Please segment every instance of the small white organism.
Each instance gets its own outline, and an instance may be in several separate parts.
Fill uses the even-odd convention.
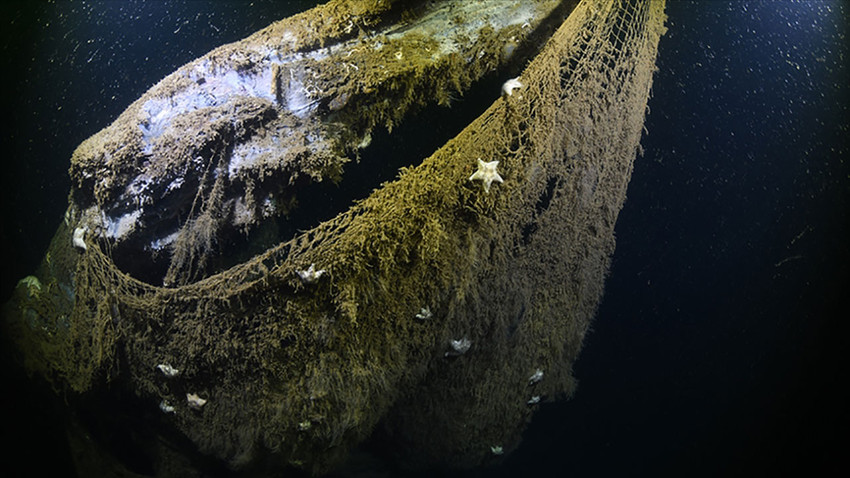
[[[539,382],[543,379],[543,370],[538,368],[529,378],[529,385],[533,385]]]
[[[433,315],[429,307],[425,307],[420,309],[420,312],[415,315],[415,318],[424,321],[430,319]]]
[[[88,227],[79,227],[74,230],[72,242],[74,246],[83,250],[83,251],[87,250],[87,246],[84,239],[85,235],[88,230]]]
[[[537,404],[540,402],[541,398],[539,395],[534,395],[536,396],[532,396],[527,402],[528,405],[532,405]]]
[[[463,337],[462,339],[450,341],[451,350],[445,353],[445,357],[458,356],[463,354],[469,350],[471,346],[471,341],[467,337]]]
[[[296,272],[301,281],[306,284],[311,284],[316,282],[326,271],[324,270],[315,270],[315,264],[311,264],[307,270],[300,270]]]
[[[497,445],[495,446],[491,446],[490,449],[492,454],[498,456],[503,455],[504,451],[502,447],[502,446]]]
[[[502,86],[502,92],[503,96],[512,96],[513,90],[521,88],[524,86],[519,80],[519,77],[518,77],[507,80]]]
[[[40,295],[41,290],[42,286],[38,278],[34,276],[30,275],[25,277],[18,282],[17,286],[20,287],[22,286],[25,287],[28,297],[32,298]]]
[[[200,398],[197,394],[191,393],[187,393],[186,397],[189,407],[196,410],[200,410],[207,402],[207,400]]]
[[[469,177],[469,181],[481,180],[485,190],[485,193],[489,193],[489,189],[494,181],[499,183],[503,183],[503,178],[498,174],[497,167],[500,161],[494,161],[486,162],[479,158],[478,159],[478,170]]]
[[[180,372],[179,370],[171,366],[170,364],[164,363],[165,364],[160,364],[155,367],[160,370],[166,377],[173,377],[177,376]]]
[[[171,405],[164,399],[160,402],[159,406],[160,410],[165,413],[175,413],[175,408]]]

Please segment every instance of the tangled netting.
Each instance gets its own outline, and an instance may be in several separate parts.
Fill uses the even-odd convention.
[[[221,272],[176,287],[151,286],[116,268],[109,241],[80,230],[72,219],[61,225],[38,273],[21,282],[4,323],[21,352],[24,365],[73,399],[101,391],[113,397],[132,396],[131,403],[158,424],[158,439],[143,447],[159,475],[190,473],[194,453],[216,457],[235,469],[293,465],[319,472],[335,467],[351,448],[376,431],[392,440],[395,452],[408,466],[471,466],[515,448],[538,403],[572,394],[576,384],[571,371],[603,291],[604,280],[614,248],[614,225],[624,200],[642,130],[660,36],[664,30],[664,0],[587,0],[580,2],[518,78],[519,84],[437,151],[334,218]],[[471,176],[478,168],[478,161],[497,161],[502,182],[493,182],[488,192]],[[187,437],[194,452],[180,453]]]

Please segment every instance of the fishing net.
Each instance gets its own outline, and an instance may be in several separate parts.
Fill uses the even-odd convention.
[[[234,264],[222,240],[231,230],[256,231],[269,216],[279,216],[311,184],[331,179],[345,184],[342,167],[378,124],[390,126],[427,101],[442,101],[509,61],[514,49],[522,49],[562,6],[528,12],[509,2],[513,17],[498,28],[449,8],[438,15],[416,2],[401,7],[391,2],[333,2],[275,24],[239,43],[213,51],[159,83],[109,127],[83,143],[73,156],[71,205],[37,273],[21,281],[3,322],[27,370],[43,377],[73,405],[97,409],[121,425],[143,416],[154,439],[136,444],[156,474],[190,476],[209,455],[243,471],[292,465],[320,473],[338,465],[350,449],[375,432],[393,443],[392,452],[409,466],[474,466],[514,449],[539,403],[573,394],[576,382],[570,373],[600,299],[614,244],[614,226],[624,198],[639,144],[664,17],[664,1],[586,0],[577,4],[515,81],[507,83],[501,97],[444,146],[332,218]],[[412,29],[420,19],[441,15],[475,28],[462,51],[444,51],[437,35],[392,36]],[[316,49],[327,49],[335,69],[326,72]],[[377,36],[363,33],[373,27],[388,33]],[[486,168],[495,160],[498,179]],[[345,49],[357,40],[362,50]]]

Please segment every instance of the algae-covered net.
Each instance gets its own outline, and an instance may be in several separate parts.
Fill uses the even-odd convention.
[[[570,395],[576,386],[571,370],[600,299],[614,244],[614,229],[637,153],[664,19],[664,1],[590,0],[579,2],[484,2],[488,7],[460,9],[475,2],[332,2],[288,19],[194,61],[154,87],[107,128],[82,144],[72,159],[73,187],[68,211],[37,273],[22,280],[5,309],[5,328],[28,371],[43,377],[75,407],[90,401],[126,401],[157,425],[148,432],[158,438],[139,447],[159,476],[190,476],[200,468],[198,456],[212,456],[236,470],[297,466],[320,472],[336,466],[350,449],[375,432],[394,438],[393,454],[412,467],[476,465],[515,448],[538,403]],[[532,51],[554,18],[560,24],[518,77],[506,82],[500,98],[452,140],[336,216],[234,264],[222,238],[262,230],[265,221],[285,216],[300,194],[323,180],[345,181],[342,165],[368,144],[371,131],[380,124],[390,127],[428,101],[446,102],[481,77],[508,64],[515,52]],[[97,465],[80,459],[79,467],[121,468],[100,455]],[[467,29],[440,36],[451,25]],[[115,410],[114,421],[130,420]]]

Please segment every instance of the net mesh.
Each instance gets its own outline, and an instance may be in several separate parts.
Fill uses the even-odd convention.
[[[33,282],[24,280],[6,309],[6,325],[27,369],[47,378],[57,390],[79,395],[96,389],[129,390],[150,410],[162,403],[175,409],[156,418],[187,437],[201,453],[214,456],[237,468],[262,462],[295,465],[321,472],[337,464],[347,451],[375,431],[394,440],[394,449],[410,466],[473,466],[516,446],[539,401],[571,395],[577,383],[570,372],[603,292],[604,280],[614,248],[614,226],[623,202],[640,140],[659,39],[664,30],[664,1],[584,0],[575,9],[518,78],[521,85],[500,99],[444,146],[338,216],[217,274],[175,288],[157,287],[132,278],[115,266],[107,242],[86,236],[86,250],[73,246],[74,225],[62,224]],[[493,183],[488,192],[471,178],[479,160],[496,161],[503,183]],[[326,272],[313,282],[298,276],[311,267]],[[156,366],[171,364],[180,373],[169,378]],[[207,401],[200,407],[186,399],[189,393]],[[159,470],[167,470],[167,453],[161,452]]]

